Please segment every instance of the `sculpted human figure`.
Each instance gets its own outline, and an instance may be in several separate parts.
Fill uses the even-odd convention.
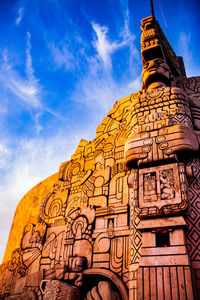
[[[161,199],[173,199],[175,194],[174,183],[174,179],[171,175],[169,169],[169,172],[165,171],[161,171],[160,174],[161,192]]]
[[[81,141],[75,153],[69,161],[62,164],[57,177],[51,184],[38,199],[38,221],[34,221],[30,226],[26,225],[18,248],[14,250],[12,257],[5,269],[8,274],[0,278],[0,293],[13,297],[12,293],[21,299],[29,296],[33,299],[108,300],[146,299],[145,294],[150,286],[152,299],[161,298],[157,293],[163,294],[171,288],[169,283],[164,289],[164,284],[177,277],[176,284],[182,298],[194,299],[186,294],[185,279],[187,276],[187,287],[193,286],[189,280],[190,272],[189,259],[184,241],[185,217],[189,210],[190,200],[188,196],[188,167],[191,157],[197,159],[200,140],[199,102],[197,93],[190,99],[183,78],[187,80],[181,60],[175,54],[166,40],[155,18],[151,16],[142,20],[142,90],[116,102],[113,108],[98,126],[95,139],[91,141]],[[196,197],[197,179],[190,194]],[[164,243],[158,243],[164,233]],[[198,170],[191,167],[191,180],[193,172]]]
[[[156,184],[155,177],[150,174],[152,173],[147,173],[146,175],[145,173],[144,180],[144,195],[151,195],[156,193]]]
[[[156,88],[168,86],[170,86],[172,76],[171,71],[169,67],[165,61],[161,58],[155,58],[144,62],[142,72],[142,76],[143,86],[146,91]]]
[[[192,114],[196,111],[190,107],[196,107],[197,100],[190,100],[181,83],[185,75],[181,68],[180,61],[163,37],[160,31],[159,26],[153,17],[142,20],[142,36],[141,40],[142,48],[142,60],[143,64],[142,73],[142,82],[143,80],[142,92],[139,97],[134,99],[132,108],[133,116],[130,125],[132,133],[128,138],[125,145],[125,158],[128,165],[140,166],[154,162],[168,160],[184,161],[186,157],[182,155],[183,151],[191,153],[198,153],[200,141],[200,132],[194,128]]]

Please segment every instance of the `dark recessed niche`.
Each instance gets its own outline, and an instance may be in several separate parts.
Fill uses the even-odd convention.
[[[170,246],[169,235],[169,231],[165,230],[161,230],[161,231],[156,232],[156,247],[168,247]]]
[[[163,53],[161,47],[159,46],[157,46],[150,49],[146,50],[145,49],[142,53],[142,56],[144,60],[144,62],[146,62],[160,58],[160,59],[164,59]]]

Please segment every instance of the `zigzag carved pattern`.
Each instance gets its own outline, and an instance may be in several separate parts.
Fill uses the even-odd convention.
[[[196,283],[199,295],[200,297],[200,160],[198,159],[192,159],[189,164],[192,168],[194,176],[192,181],[190,182],[189,187],[190,212],[186,219],[187,225],[188,225],[188,229],[186,233],[186,241],[189,254],[192,265],[195,275],[196,279]]]
[[[131,248],[130,263],[133,264],[138,263],[139,261],[140,255],[140,251],[142,244],[142,236],[141,232],[137,230],[137,227],[140,222],[140,220],[136,215],[134,211],[133,201],[134,203],[133,197],[131,197],[130,212],[131,217],[130,218],[130,231],[131,229],[130,236],[131,236],[130,240]]]

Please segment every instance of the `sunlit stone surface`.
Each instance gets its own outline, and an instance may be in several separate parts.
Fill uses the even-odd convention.
[[[6,250],[3,263],[0,268],[0,294],[3,299],[101,299],[106,300],[123,299],[194,299],[200,291],[200,241],[199,237],[200,189],[200,164],[199,155],[200,133],[200,77],[187,78],[182,59],[176,56],[154,17],[149,17],[142,20],[142,28],[141,46],[143,65],[142,75],[143,85],[140,91],[116,102],[113,108],[97,128],[95,140],[89,141],[81,140],[76,151],[72,156],[70,161],[61,164],[59,171],[36,186],[24,196],[17,207]]]

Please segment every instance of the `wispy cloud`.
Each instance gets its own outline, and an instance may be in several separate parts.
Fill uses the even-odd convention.
[[[102,28],[100,25],[93,23],[92,22],[92,26],[96,34],[96,38],[97,37],[93,43],[94,46],[98,54],[100,59],[102,59],[103,62],[106,68],[110,68],[111,66],[111,62],[110,55],[120,46],[115,42],[110,42],[107,37],[108,29],[106,26],[102,26]]]
[[[30,43],[31,35],[28,31],[27,33],[27,37],[26,52],[26,72],[29,79],[32,80],[34,79],[34,71],[32,65],[31,47],[31,41]]]
[[[124,19],[124,25],[122,29],[118,28],[119,35],[113,40],[109,35],[109,27],[102,26],[94,22],[92,23],[93,33],[93,41],[84,40],[85,44],[80,41],[76,43],[76,47],[72,42],[69,46],[66,38],[60,43],[53,42],[48,45],[56,68],[65,68],[65,70],[75,70],[78,79],[75,86],[73,94],[66,100],[71,100],[76,105],[78,101],[84,109],[90,111],[84,119],[84,129],[77,128],[70,124],[70,130],[66,130],[67,119],[60,121],[65,129],[64,133],[56,133],[57,129],[51,133],[51,137],[40,138],[42,129],[41,121],[44,108],[42,98],[42,87],[34,69],[34,58],[31,54],[31,34],[27,32],[27,39],[25,52],[26,58],[26,62],[24,68],[24,75],[22,75],[8,52],[4,51],[0,63],[0,82],[12,95],[16,96],[18,101],[33,109],[34,113],[32,116],[35,125],[36,137],[28,139],[18,137],[17,141],[10,136],[7,141],[2,142],[0,149],[1,158],[0,165],[4,166],[0,172],[5,172],[4,176],[4,180],[0,182],[0,197],[2,200],[0,203],[0,217],[1,221],[4,225],[0,227],[1,244],[5,247],[15,208],[21,197],[33,186],[44,178],[57,171],[61,162],[67,160],[74,151],[78,143],[81,138],[89,139],[95,137],[95,129],[98,124],[112,106],[116,100],[134,92],[141,88],[140,72],[136,67],[134,77],[130,76],[130,72],[124,72],[120,79],[114,75],[112,61],[114,54],[123,47],[127,47],[126,55],[129,55],[128,68],[134,70],[134,65],[133,61],[137,60],[138,54],[134,44],[135,37],[130,29],[129,22],[129,13],[127,9]],[[84,66],[84,73],[80,66],[81,72],[77,73],[77,65]],[[92,124],[87,120],[88,114],[92,120]],[[5,248],[2,247],[2,255]],[[44,109],[46,110],[51,113],[50,109]],[[123,70],[127,70],[127,65]],[[18,24],[22,21],[19,19]]]
[[[135,35],[129,30],[129,12],[127,8],[124,20],[124,26],[121,30],[119,35],[118,40],[111,40],[108,36],[109,28],[92,22],[92,27],[95,33],[92,43],[96,51],[96,55],[88,58],[88,72],[79,80],[78,85],[71,97],[72,101],[84,103],[84,104],[95,110],[98,106],[98,113],[102,115],[108,112],[108,111],[112,106],[115,101],[132,93],[140,89],[142,84],[140,77],[140,73],[134,65],[133,61],[137,62],[139,58],[139,54],[134,44]],[[119,81],[113,74],[112,69],[112,54],[123,47],[128,47],[129,58],[127,67],[132,72],[127,72],[127,69],[124,76],[123,75]],[[129,74],[133,75],[133,69],[137,70],[132,78]]]
[[[59,165],[70,158],[70,156],[75,150],[81,137],[80,132],[71,133],[66,136],[66,132],[58,130],[60,131],[47,138],[38,137],[29,139],[19,138],[16,140],[10,137],[6,140],[0,143],[0,173],[2,179],[0,183],[0,217],[1,221],[0,234],[1,239],[0,252],[0,264],[4,253],[15,210],[17,205],[26,192],[41,181],[59,170]]]
[[[18,11],[18,16],[15,22],[17,26],[18,25],[19,25],[23,17],[24,13],[24,7],[23,6],[19,8]]]
[[[178,51],[177,51],[183,58],[187,74],[188,77],[193,76],[198,76],[200,72],[200,66],[197,65],[194,60],[194,56],[192,51],[191,42],[191,34],[186,34],[185,32],[181,32],[180,35],[178,43]]]
[[[126,7],[124,11],[124,26],[121,31],[121,35],[123,38],[128,40],[129,39],[135,39],[135,35],[132,34],[134,33],[131,33],[129,24],[130,20],[129,11],[127,7]]]
[[[66,70],[74,69],[75,60],[73,54],[68,50],[67,45],[63,43],[57,46],[54,46],[56,45],[52,43],[48,45],[51,52],[51,55],[57,68],[64,66]]]
[[[131,89],[132,93],[134,93],[140,90],[142,85],[142,79],[140,75],[135,79],[133,80],[128,83],[128,89]]]
[[[103,61],[105,68],[109,69],[112,65],[111,60],[111,54],[117,50],[118,49],[126,45],[130,39],[130,35],[127,39],[127,36],[121,41],[120,42],[112,41],[109,40],[107,35],[108,33],[108,27],[104,26],[100,26],[100,25],[93,22],[92,23],[92,27],[96,34],[96,37],[94,41],[93,40],[93,44],[98,54],[99,58]]]
[[[6,142],[2,140],[1,139],[0,148],[0,172],[5,169],[5,168],[9,162],[9,160],[11,152]]]
[[[139,75],[136,79],[128,78],[123,79],[120,83],[115,81],[113,77],[108,75],[106,72],[100,73],[96,64],[96,67],[94,62],[86,76],[80,81],[77,88],[72,95],[70,99],[74,102],[79,102],[90,108],[91,112],[92,111],[98,112],[97,117],[98,118],[101,116],[103,118],[107,112],[111,109],[116,100],[118,100],[141,89],[142,82],[141,81],[141,76]]]
[[[38,107],[42,104],[40,100],[42,88],[39,84],[39,80],[35,77],[34,72],[33,65],[32,67],[31,46],[30,40],[31,36],[29,32],[27,33],[26,56],[26,67],[25,69],[26,73],[26,77],[21,76],[16,70],[13,62],[9,60],[8,51],[4,51],[2,57],[0,61],[0,81],[4,87],[6,87],[10,92],[16,96],[25,103],[33,107]]]
[[[130,15],[127,6],[124,12],[124,26],[122,30],[120,35],[122,36],[123,40],[125,40],[127,41],[130,48],[129,65],[129,70],[133,69],[134,60],[135,61],[140,62],[140,57],[139,52],[134,43],[134,41],[136,37],[131,31],[130,28]]]
[[[43,127],[40,123],[40,119],[42,115],[42,112],[40,111],[36,113],[34,117],[34,121],[36,133],[38,135],[41,131],[43,128]]]

